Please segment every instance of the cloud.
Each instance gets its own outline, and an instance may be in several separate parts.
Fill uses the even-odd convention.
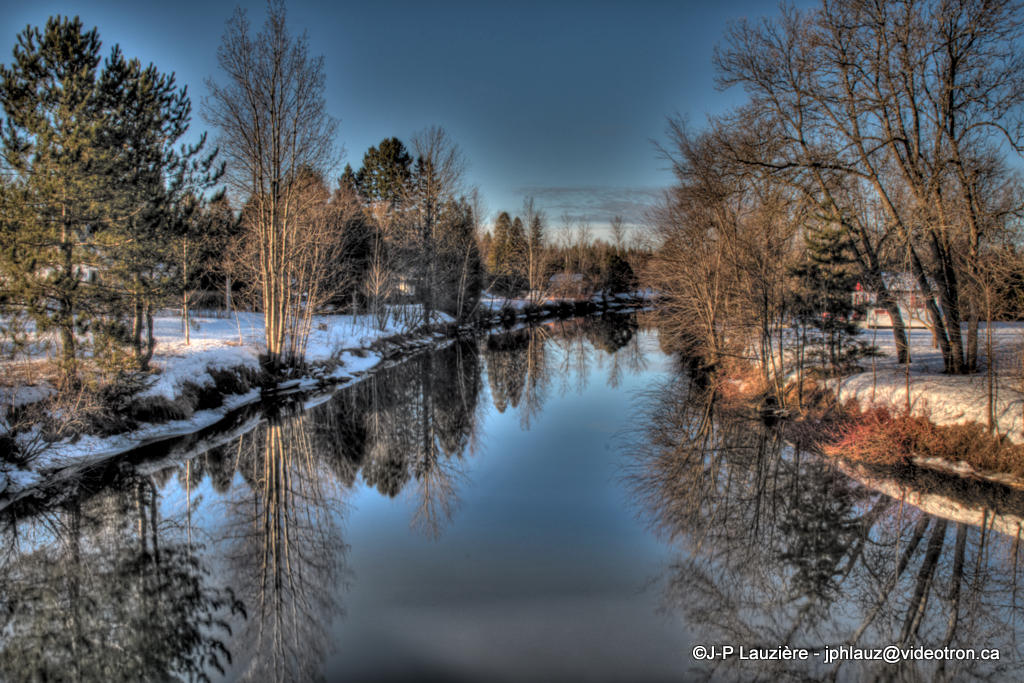
[[[538,207],[547,213],[549,225],[559,227],[564,214],[568,214],[572,220],[585,222],[600,228],[608,225],[613,216],[620,215],[628,226],[645,225],[644,212],[659,200],[665,188],[645,187],[528,187],[518,188],[517,193],[523,197],[533,197]]]

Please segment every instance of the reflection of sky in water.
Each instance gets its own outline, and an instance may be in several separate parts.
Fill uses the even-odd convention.
[[[516,409],[500,413],[490,405],[483,415],[481,449],[468,459],[465,484],[459,488],[460,506],[436,543],[409,528],[415,502],[409,500],[410,487],[393,501],[362,485],[351,497],[346,537],[354,583],[346,598],[347,617],[337,627],[341,649],[328,668],[337,675],[401,674],[415,668],[472,678],[511,679],[551,675],[607,680],[669,675],[685,671],[684,636],[676,624],[656,613],[660,590],[648,584],[663,567],[667,550],[645,531],[628,505],[621,477],[620,434],[629,427],[631,398],[665,370],[662,358],[648,358],[647,371],[624,375],[618,388],[608,388],[603,371],[591,361],[586,391],[552,392],[527,432],[522,429]]]
[[[616,359],[609,354],[607,337],[585,342],[574,327],[557,323],[541,336],[548,375],[541,385],[539,408],[524,419],[526,387],[518,404],[507,396],[496,402],[486,368],[507,358],[515,362],[499,369],[497,383],[523,384],[520,344],[481,353],[475,449],[464,450],[454,478],[457,502],[436,539],[412,524],[420,500],[415,478],[393,499],[364,482],[363,473],[332,504],[332,516],[348,549],[336,596],[345,616],[334,618],[327,635],[335,650],[323,667],[328,678],[428,677],[503,680],[563,678],[598,680],[677,679],[688,667],[686,632],[677,619],[658,612],[664,588],[661,578],[670,552],[649,533],[628,501],[621,454],[640,393],[670,370],[654,332],[637,332]],[[233,534],[229,522],[250,489],[238,471],[226,496],[216,493],[207,476],[192,490],[194,537],[208,540],[207,560],[214,576],[232,575],[223,537]],[[176,474],[162,490],[161,514],[183,516],[185,492]],[[254,651],[237,643],[229,679],[238,677]]]
[[[784,424],[773,431],[754,421],[725,416],[685,381],[665,384],[671,370],[654,333],[588,322],[514,333],[418,356],[352,386],[313,411],[283,416],[184,464],[118,468],[110,484],[54,510],[18,521],[20,553],[1,557],[0,596],[17,607],[8,632],[19,636],[0,646],[0,666],[20,652],[36,653],[14,661],[20,673],[36,672],[38,648],[58,662],[47,674],[58,679],[77,636],[34,637],[25,624],[62,624],[69,605],[89,605],[93,630],[104,631],[107,611],[148,624],[153,603],[165,610],[181,596],[233,623],[227,679],[346,679],[541,680],[679,680],[695,674],[689,648],[698,643],[837,645],[857,635],[862,646],[883,646],[904,638],[911,644],[1002,647],[1005,679],[1019,675],[1017,578],[1024,554],[1016,539],[960,521],[973,515],[1004,530],[1024,518],[1024,498],[917,473],[911,491],[933,495],[928,504],[899,506],[902,479],[847,468],[846,474],[787,445]],[[185,617],[174,614],[139,633],[115,625],[86,666],[132,651],[141,680],[168,670],[171,655],[195,659],[195,640],[162,646]],[[713,679],[745,680],[756,674],[779,680],[835,675],[838,680],[959,678],[973,667],[777,666],[767,673],[732,660],[704,668]],[[149,553],[159,549],[187,569],[189,543],[202,548],[202,594],[153,588]],[[226,585],[245,603],[248,619],[225,614]],[[33,587],[24,594],[7,594],[13,584]],[[74,534],[73,514],[82,514],[81,534]],[[81,599],[69,588],[81,577]]]

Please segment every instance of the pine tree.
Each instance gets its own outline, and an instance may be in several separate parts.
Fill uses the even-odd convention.
[[[13,303],[27,312],[40,334],[54,329],[59,337],[61,370],[64,382],[76,384],[77,336],[89,328],[97,312],[90,307],[96,298],[95,274],[104,265],[95,247],[96,240],[109,225],[109,207],[114,195],[114,151],[102,143],[105,130],[113,121],[105,108],[97,70],[100,60],[100,41],[96,30],[85,31],[79,18],[49,18],[44,30],[28,27],[19,35],[12,64],[0,67],[0,101],[5,117],[0,149],[13,178],[2,190],[2,271]]]
[[[238,215],[225,194],[219,193],[208,202],[203,212],[197,232],[208,237],[204,242],[202,252],[198,259],[197,275],[201,280],[201,286],[207,290],[215,290],[223,286],[224,294],[224,311],[233,310],[233,291],[235,287],[233,280],[233,267],[229,256],[232,246],[242,235],[242,228]]]
[[[476,307],[483,284],[483,270],[479,251],[475,237],[475,224],[472,208],[464,197],[456,201],[450,201],[444,207],[439,221],[437,238],[438,246],[438,308],[462,320]]]
[[[542,282],[544,273],[544,242],[543,215],[539,212],[533,212],[530,222],[528,239],[527,268],[527,281],[531,297],[537,297],[543,288]]]
[[[635,290],[639,284],[631,265],[614,249],[607,249],[601,260],[601,268],[599,276],[599,287],[605,296],[613,294],[627,292]]]
[[[531,222],[528,241],[530,250],[533,251],[538,251],[542,248],[544,239],[543,230],[542,217],[538,214],[533,217]]]
[[[819,226],[805,232],[805,253],[803,261],[793,271],[798,287],[794,302],[797,315],[803,324],[818,329],[819,361],[834,373],[852,360],[861,349],[852,341],[860,331],[854,319],[857,309],[853,304],[851,295],[858,280],[858,276],[851,253],[850,237],[843,229],[831,226]]]
[[[394,206],[403,202],[412,173],[412,158],[405,146],[397,137],[384,139],[377,147],[370,147],[364,155],[362,167],[355,176],[357,186],[364,197],[371,202],[386,202]]]
[[[509,250],[507,268],[509,273],[520,277],[524,275],[524,267],[527,254],[528,244],[524,227],[522,220],[518,216],[514,218],[509,235]]]
[[[343,172],[338,181],[339,189],[345,192],[358,192],[358,179],[350,164],[346,164]]]
[[[153,349],[152,314],[157,296],[173,289],[169,248],[182,233],[182,210],[193,190],[206,188],[211,180],[212,156],[198,158],[203,142],[181,151],[173,147],[188,128],[190,105],[185,89],[177,89],[173,78],[125,57],[116,45],[100,71],[100,41],[96,30],[85,31],[80,20],[57,17],[49,19],[44,30],[28,27],[19,35],[12,65],[0,67],[0,103],[6,116],[0,148],[14,178],[2,190],[3,249],[0,266],[12,294],[12,303],[28,313],[40,333],[55,329],[60,339],[60,364],[65,382],[76,383],[79,336],[90,331],[96,355],[125,343],[133,347],[137,366],[144,369]],[[147,349],[140,343],[143,311],[149,320]]]
[[[334,215],[343,223],[341,232],[343,243],[340,250],[342,256],[337,267],[344,273],[344,279],[334,303],[344,307],[351,306],[353,312],[357,312],[360,302],[360,296],[365,294],[362,287],[367,280],[377,236],[376,228],[364,211],[355,176],[349,165],[345,170],[331,199]]]
[[[113,268],[107,279],[117,279],[116,308],[108,319],[108,328],[120,332],[119,311],[131,310],[129,343],[138,370],[146,370],[154,348],[153,311],[173,294],[180,295],[188,340],[188,291],[203,250],[213,237],[205,232],[199,197],[220,175],[213,167],[213,154],[202,156],[205,135],[196,144],[177,150],[175,146],[188,129],[192,107],[185,88],[177,88],[173,75],[161,74],[152,63],[144,68],[137,59],[127,60],[115,45],[101,76],[102,103],[112,122],[103,130],[103,145],[118,151],[115,160],[116,213],[125,217],[108,230],[104,251]],[[178,264],[178,269],[167,268],[168,264]]]
[[[492,276],[499,277],[506,274],[507,265],[510,258],[510,236],[512,224],[511,217],[508,213],[503,211],[498,216],[495,222],[493,240],[487,266]]]

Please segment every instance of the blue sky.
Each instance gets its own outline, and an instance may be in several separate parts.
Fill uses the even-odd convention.
[[[311,52],[325,56],[328,110],[340,120],[338,144],[347,152],[343,161],[358,167],[366,148],[391,135],[407,141],[417,131],[434,124],[445,127],[468,161],[466,184],[479,187],[490,213],[518,210],[526,193],[534,196],[556,226],[565,212],[589,221],[597,232],[617,212],[631,222],[639,221],[639,208],[672,180],[652,142],[663,138],[666,117],[679,112],[696,123],[741,101],[742,93],[716,91],[711,55],[731,19],[776,14],[774,2],[575,2],[551,0],[544,2],[288,2],[288,22],[292,33],[307,31]],[[215,53],[234,2],[180,0],[172,3],[44,0],[30,3],[0,0],[0,62],[9,62],[16,35],[26,24],[42,25],[50,14],[80,15],[87,26],[97,26],[106,51],[117,42],[127,54],[177,74],[179,82],[189,87],[195,110],[193,131],[207,127],[198,115],[198,101],[205,95],[204,78],[220,78]],[[263,23],[265,3],[243,1],[255,30]]]

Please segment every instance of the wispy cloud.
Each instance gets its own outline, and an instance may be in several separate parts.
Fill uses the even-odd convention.
[[[523,197],[533,197],[538,207],[545,211],[550,225],[555,228],[560,224],[563,215],[567,213],[572,220],[586,222],[598,228],[607,226],[615,215],[621,216],[626,224],[634,226],[645,224],[644,212],[661,197],[664,189],[653,187],[549,187],[529,186],[518,188],[517,192]]]

